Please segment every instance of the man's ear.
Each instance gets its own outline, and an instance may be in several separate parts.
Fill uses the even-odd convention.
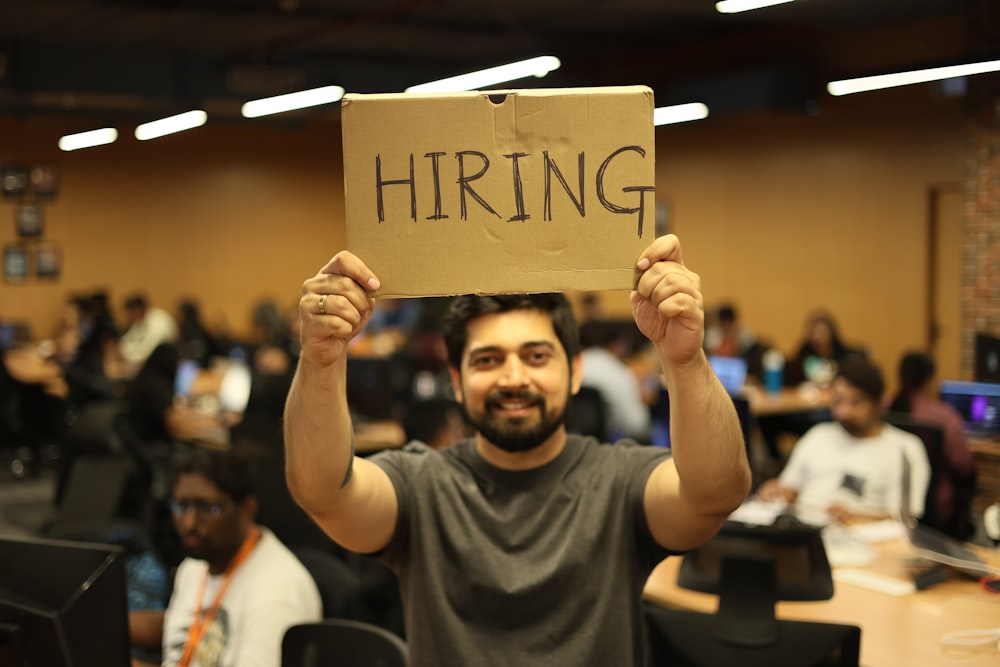
[[[581,354],[577,354],[571,359],[570,363],[571,395],[577,395],[582,383],[583,361]]]
[[[464,403],[464,398],[461,383],[461,372],[456,368],[449,365],[448,369],[455,398],[458,403]]]

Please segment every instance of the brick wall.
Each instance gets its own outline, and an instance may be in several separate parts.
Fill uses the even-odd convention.
[[[1000,76],[990,75],[970,78],[968,123],[967,170],[965,193],[962,296],[962,374],[971,377],[973,365],[973,338],[976,331],[985,331],[1000,335]]]
[[[974,335],[978,330],[1000,336],[1000,74],[969,76],[967,95],[967,151],[964,203],[964,226],[962,294],[962,375],[971,378],[973,374]],[[1000,11],[993,2],[978,1],[970,4],[969,20],[966,27],[966,38],[985,55],[993,46],[1000,35]]]

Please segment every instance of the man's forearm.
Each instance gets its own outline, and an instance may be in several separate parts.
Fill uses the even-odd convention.
[[[742,432],[737,414],[731,398],[716,378],[704,355],[700,354],[690,363],[684,366],[673,366],[663,358],[664,375],[670,398],[670,420],[672,451],[683,493],[691,495],[706,513],[728,513],[744,500],[749,490],[751,479]]]
[[[164,614],[163,610],[136,610],[129,612],[128,619],[131,644],[136,647],[158,651],[161,647],[163,635]]]
[[[346,397],[346,358],[341,358],[330,368],[313,367],[301,359],[286,401],[284,420],[284,436],[286,460],[286,474],[289,488],[296,500],[307,510],[328,506],[329,502],[348,479],[353,461],[353,429]]]

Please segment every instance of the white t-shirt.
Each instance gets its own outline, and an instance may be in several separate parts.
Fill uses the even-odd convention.
[[[631,369],[611,352],[603,348],[593,347],[582,351],[583,366],[582,377],[582,385],[595,388],[599,391],[608,409],[608,430],[612,435],[620,437],[645,438],[649,436],[650,422],[650,410],[641,397],[639,381]]]
[[[887,424],[883,424],[881,434],[870,438],[854,438],[836,422],[824,422],[813,427],[798,440],[786,465],[779,478],[781,485],[799,491],[795,504],[807,513],[819,512],[836,503],[856,513],[874,515],[885,513],[898,514],[902,501],[903,455],[909,460],[911,471],[910,512],[917,517],[923,514],[926,491],[930,476],[930,468],[924,445],[918,437]]]
[[[244,562],[236,571],[214,618],[204,633],[191,662],[191,667],[280,667],[282,639],[287,628],[295,624],[319,621],[322,616],[320,595],[313,578],[297,558],[267,529],[261,527],[261,539]],[[165,614],[162,666],[172,667],[180,661],[194,613],[195,599],[207,569],[206,561],[187,558],[179,566],[175,577],[174,590]],[[224,577],[220,575],[209,575],[200,604],[203,611],[209,608]]]
[[[122,335],[119,342],[120,355],[128,362],[135,365],[141,365],[160,343],[177,342],[179,334],[178,324],[170,313],[160,308],[148,307],[144,317],[130,326]]]

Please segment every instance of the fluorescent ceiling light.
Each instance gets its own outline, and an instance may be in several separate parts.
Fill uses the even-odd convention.
[[[560,60],[553,56],[541,56],[517,62],[413,86],[409,87],[404,91],[409,93],[452,92],[474,90],[484,87],[531,76],[540,78],[557,69],[561,66]]]
[[[118,137],[118,131],[114,128],[103,128],[64,136],[59,139],[58,146],[62,151],[71,151],[91,147],[109,144],[115,142]]]
[[[207,113],[202,110],[194,110],[139,125],[135,130],[135,138],[139,140],[148,140],[198,127],[204,125],[207,119]]]
[[[827,83],[827,91],[832,95],[837,96],[933,81],[996,71],[1000,71],[1000,60],[960,65],[934,68],[897,73],[834,81]]]
[[[708,107],[701,102],[662,107],[654,109],[654,113],[653,122],[654,126],[678,123],[703,119],[709,115]]]
[[[738,13],[790,2],[794,0],[722,0],[716,3],[716,8],[719,13]]]
[[[342,98],[345,92],[344,88],[334,85],[249,101],[242,106],[241,111],[243,117],[252,118],[337,102]]]

